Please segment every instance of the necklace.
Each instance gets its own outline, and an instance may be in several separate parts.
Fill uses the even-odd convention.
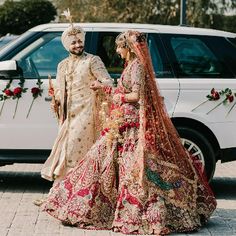
[[[81,57],[72,57],[72,56],[68,59],[66,69],[66,76],[70,76],[68,77],[72,78],[72,76],[76,69],[80,61]]]

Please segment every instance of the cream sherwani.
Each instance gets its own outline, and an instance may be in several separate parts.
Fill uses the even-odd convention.
[[[85,53],[80,57],[71,55],[60,63],[59,62],[55,88],[55,94],[56,98],[60,103],[59,132],[50,155],[43,166],[41,173],[42,177],[49,180],[59,179],[63,178],[70,168],[73,168],[76,164],[88,151],[95,141],[95,118],[94,114],[96,93],[90,89],[90,85],[93,81],[98,80],[107,85],[111,85],[112,81],[100,57]]]

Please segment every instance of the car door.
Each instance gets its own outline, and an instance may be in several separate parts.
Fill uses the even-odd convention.
[[[1,131],[0,149],[51,149],[57,133],[57,122],[50,109],[50,99],[48,96],[48,75],[50,74],[54,80],[56,76],[57,64],[69,55],[62,45],[60,37],[62,32],[46,32],[42,34],[32,42],[23,48],[9,59],[16,60],[20,71],[22,71],[24,86],[27,90],[18,101],[15,99],[7,99],[5,102],[4,108],[0,117]],[[39,83],[41,84],[42,94],[35,99],[33,99],[32,88],[37,88]],[[20,86],[20,79],[13,79],[10,88],[13,89]],[[0,88],[4,88],[9,81],[1,81]],[[86,47],[90,44],[89,33],[86,36]]]
[[[175,110],[174,117],[187,118],[200,122],[210,129],[217,139],[221,148],[236,147],[236,108],[235,104],[236,80],[235,74],[236,60],[236,49],[226,38],[218,36],[173,34],[164,34],[161,36],[167,50],[168,54],[171,59],[176,74],[180,82],[180,90],[179,99]],[[226,99],[231,90],[233,99]],[[221,95],[214,99],[216,91]]]
[[[155,73],[157,80],[157,84],[160,88],[168,111],[170,116],[173,114],[178,96],[179,90],[179,85],[178,81],[174,76],[173,71],[171,67],[165,52],[163,45],[157,32],[146,33],[146,34],[152,60]],[[92,49],[94,53],[100,56],[112,78],[116,79],[114,80],[116,85],[118,80],[122,72],[124,66],[124,62],[119,56],[116,52],[115,38],[121,33],[117,29],[112,31],[100,31],[94,28],[92,37],[93,43]],[[140,29],[138,30],[145,33],[147,31],[144,29]]]

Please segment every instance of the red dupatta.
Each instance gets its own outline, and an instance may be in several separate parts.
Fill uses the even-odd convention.
[[[185,208],[196,211],[208,218],[216,207],[216,200],[210,188],[206,177],[202,171],[202,166],[194,161],[194,158],[186,151],[176,130],[166,110],[164,103],[154,76],[154,72],[149,51],[145,37],[142,33],[135,31],[126,31],[125,36],[129,46],[139,59],[145,70],[145,79],[141,82],[140,101],[140,121],[139,142],[137,150],[138,161],[134,165],[134,177],[142,186],[147,181],[151,182],[157,186],[159,190],[159,194],[164,198],[166,202],[178,207]]]

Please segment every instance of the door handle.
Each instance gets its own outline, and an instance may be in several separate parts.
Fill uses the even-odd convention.
[[[52,101],[52,97],[50,96],[46,97],[45,96],[45,101],[50,102]]]

